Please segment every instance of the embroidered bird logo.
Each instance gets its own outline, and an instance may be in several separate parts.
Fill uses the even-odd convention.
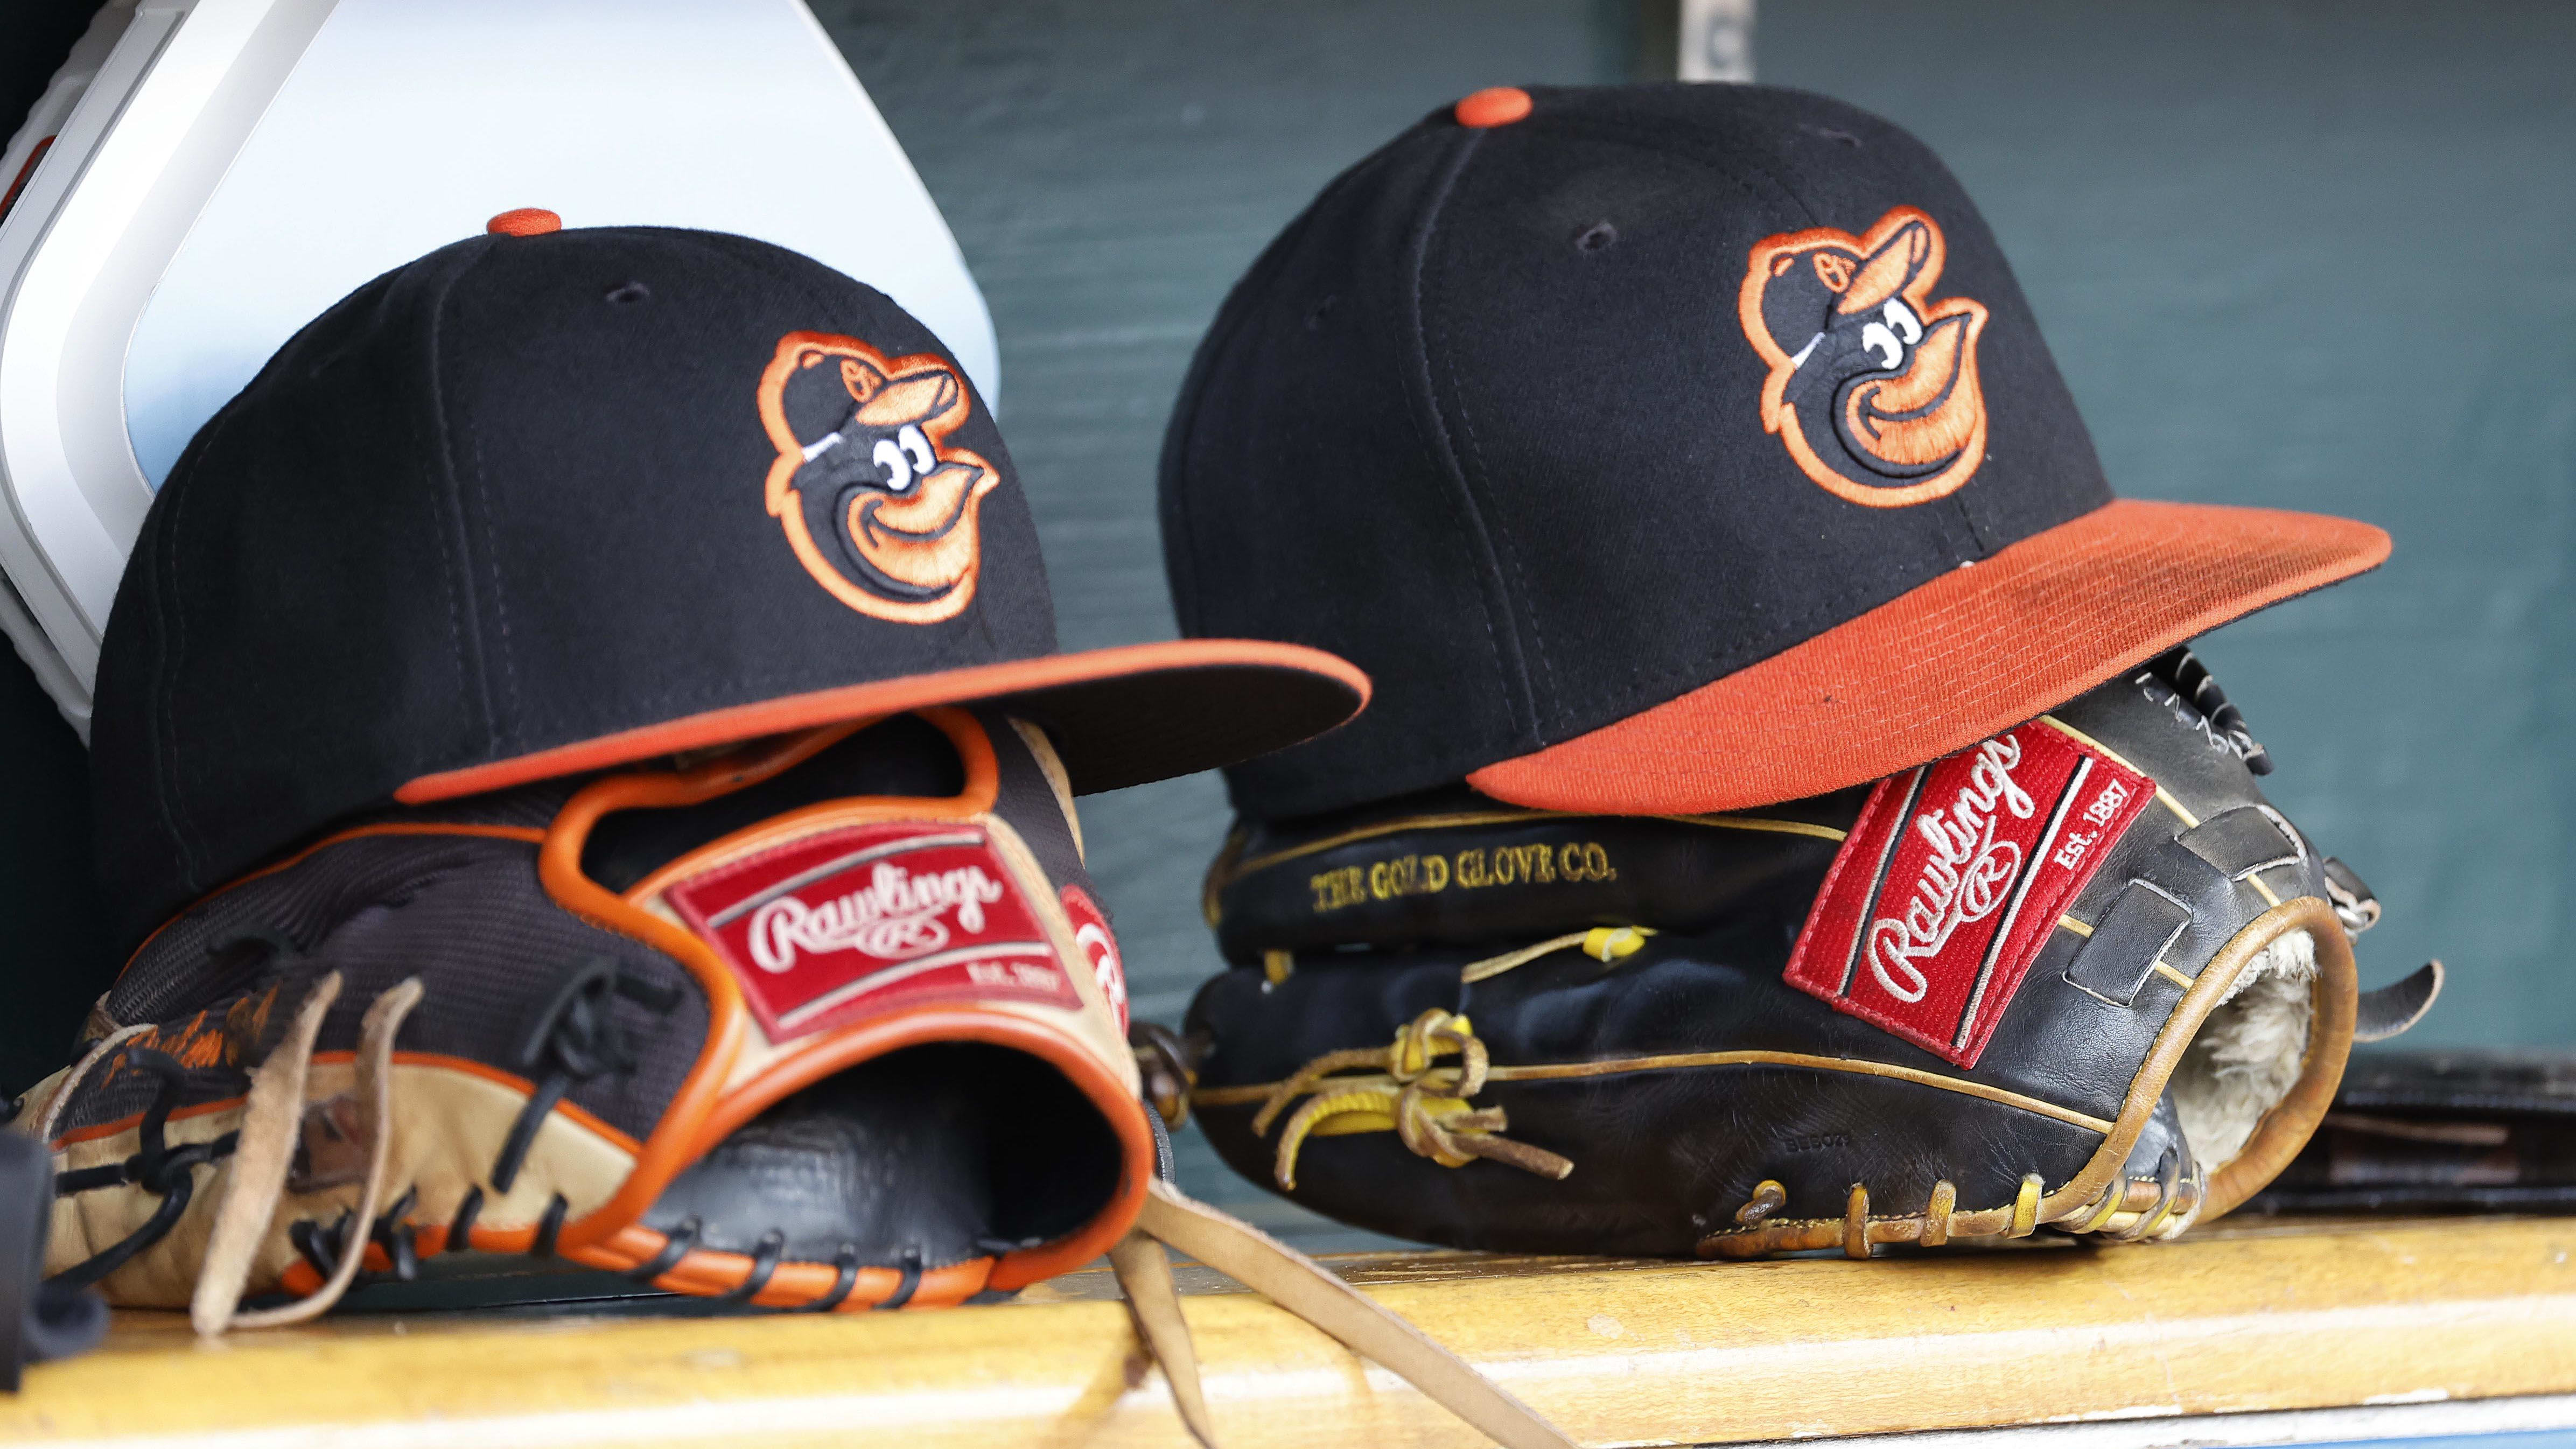
[[[892,622],[927,623],[954,617],[971,602],[980,565],[979,504],[999,483],[999,474],[983,457],[945,442],[971,413],[972,401],[951,363],[929,354],[889,359],[866,343],[845,337],[799,332],[783,337],[759,387],[759,412],[777,455],[765,483],[768,512],[781,520],[796,554],[816,580],[852,609]]]
[[[1753,246],[1739,298],[1740,325],[1770,367],[1760,398],[1765,431],[1778,435],[1807,477],[1847,501],[1874,507],[1902,507],[1943,497],[1966,483],[1984,457],[1987,422],[1974,351],[1988,313],[1981,303],[1958,296],[1934,302],[1929,295],[1942,270],[1946,244],[1937,223],[1916,207],[1888,211],[1863,237],[1826,227],[1771,236]]]

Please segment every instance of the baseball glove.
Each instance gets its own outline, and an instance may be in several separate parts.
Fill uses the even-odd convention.
[[[2347,936],[2376,918],[2377,902],[2341,864],[2321,858],[2255,785],[2270,763],[2189,652],[2178,650],[2021,727],[1874,785],[1748,813],[1668,818],[1573,816],[1506,807],[1461,789],[1291,824],[1240,827],[1212,870],[1206,907],[1232,969],[1204,987],[1156,1079],[1177,1114],[1182,1081],[1211,1142],[1234,1168],[1327,1215],[1400,1236],[1482,1250],[1724,1256],[2030,1234],[2039,1227],[2136,1240],[2169,1237],[2238,1205],[2291,1159],[2330,1101],[2352,1040],[2395,1034],[2431,1004],[2440,965],[2363,997]]]
[[[683,1294],[810,1311],[937,1306],[1020,1287],[1108,1254],[1187,1424],[1214,1443],[1161,1239],[1256,1287],[1510,1445],[1565,1445],[1522,1404],[1300,1255],[1171,1188],[1168,1142],[1141,1100],[1118,947],[1094,898],[1065,776],[1041,730],[991,713],[946,708],[787,736],[650,769],[541,785],[357,821],[198,901],[151,935],[99,1003],[75,1062],[24,1095],[15,1124],[54,1148],[56,1176],[46,1269],[56,1288],[95,1284],[117,1305],[189,1308],[199,1332],[295,1322],[326,1311],[363,1271],[410,1278],[427,1258],[464,1251],[560,1258]],[[505,1275],[481,1280],[494,1302],[512,1295]]]
[[[60,1154],[49,1269],[128,1305],[193,1306],[202,1329],[223,1328],[243,1295],[283,1291],[305,1300],[281,1315],[317,1312],[363,1267],[404,1275],[423,1257],[465,1250],[552,1255],[692,1293],[814,1309],[953,1303],[1080,1265],[1118,1240],[1155,1174],[1155,1136],[1137,1108],[1120,964],[1081,863],[1072,812],[1042,734],[998,718],[937,711],[781,738],[681,767],[543,785],[359,821],[195,903],[148,938],[95,1011],[80,1060],[30,1092],[20,1118]]]

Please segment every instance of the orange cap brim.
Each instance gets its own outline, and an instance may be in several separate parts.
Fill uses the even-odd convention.
[[[1864,783],[1954,752],[2035,716],[2194,637],[2256,610],[2373,568],[2390,554],[2389,536],[2369,524],[2318,515],[2236,507],[2118,500],[1927,583],[1799,645],[1609,726],[1469,774],[1468,783],[1488,796],[1532,808],[1594,813],[1669,814],[1728,810],[1809,796]]]

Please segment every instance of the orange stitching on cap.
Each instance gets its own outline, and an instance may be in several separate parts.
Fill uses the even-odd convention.
[[[1000,483],[999,471],[977,453],[944,445],[973,411],[968,390],[952,364],[933,354],[890,358],[856,338],[800,331],[783,335],[757,386],[758,415],[777,453],[764,484],[767,510],[782,521],[789,543],[807,572],[833,596],[860,613],[895,623],[922,624],[953,618],[972,602],[980,570],[979,502]],[[929,448],[927,465],[897,444],[907,476],[901,493],[875,478],[844,485],[847,538],[833,541],[850,555],[847,567],[827,559],[808,526],[797,476],[827,449],[852,445],[838,432],[814,440],[799,438],[785,414],[783,393],[791,379],[832,359],[853,410],[842,427],[861,426],[879,435],[878,451],[890,446],[884,431],[917,426]]]
[[[1946,260],[1946,238],[1930,216],[1914,206],[1891,209],[1861,238],[1830,227],[1769,236],[1753,245],[1739,294],[1739,326],[1770,369],[1759,397],[1764,430],[1780,436],[1793,461],[1808,478],[1848,502],[1879,508],[1905,507],[1943,497],[1966,484],[1984,458],[1987,423],[1974,352],[1988,314],[1982,304],[1964,297],[1929,300]],[[1849,386],[1841,402],[1843,430],[1858,444],[1861,465],[1884,464],[1890,470],[1888,483],[1847,475],[1817,453],[1785,391],[1817,340],[1774,338],[1764,314],[1764,294],[1808,255],[1817,281],[1838,297],[1831,316],[1848,320],[1876,312],[1901,298],[1914,315],[1918,334],[1905,347],[1905,370],[1891,378],[1867,378]],[[1946,461],[1938,473],[1909,483],[1896,481],[1897,471]]]
[[[528,207],[509,210],[489,218],[486,227],[487,234],[524,237],[556,232],[562,228],[562,220],[556,212],[541,208]]]
[[[1510,124],[1526,118],[1533,109],[1532,99],[1526,91],[1512,87],[1493,87],[1478,91],[1458,101],[1453,109],[1455,120],[1463,126],[1482,129]]]

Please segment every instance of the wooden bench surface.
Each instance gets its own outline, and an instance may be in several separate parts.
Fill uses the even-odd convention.
[[[2101,1249],[2054,1242],[1856,1262],[1822,1258],[1721,1265],[1429,1254],[1340,1257],[1333,1266],[1588,1442],[1701,1442],[2576,1392],[2576,1217],[2227,1222],[2168,1245]],[[198,1343],[177,1314],[122,1314],[108,1344],[88,1357],[32,1370],[21,1396],[0,1402],[0,1440],[182,1444],[532,1445],[621,1444],[1187,1446],[1158,1375],[1148,1369],[1104,1271],[1043,1284],[1010,1304],[917,1314],[700,1318],[445,1314],[341,1316],[315,1326]],[[1206,1269],[1180,1270],[1212,1409],[1227,1449],[1293,1444],[1472,1445],[1482,1441],[1392,1377]]]

